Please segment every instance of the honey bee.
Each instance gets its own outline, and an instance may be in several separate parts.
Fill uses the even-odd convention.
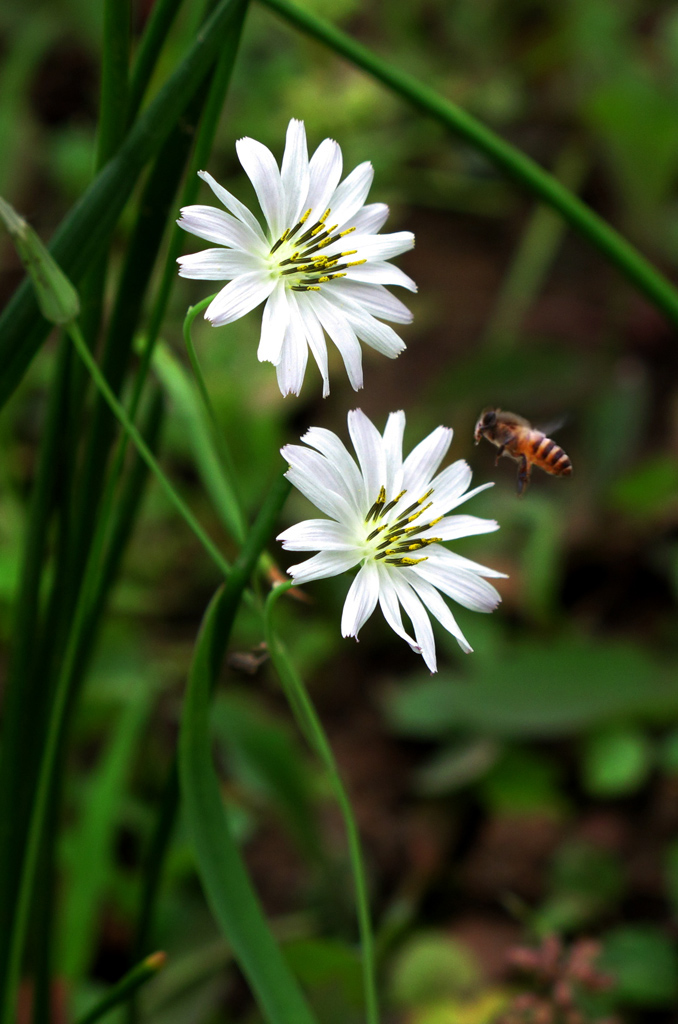
[[[572,472],[572,464],[565,452],[543,432],[535,428],[525,419],[513,413],[496,408],[491,408],[483,411],[475,426],[474,437],[476,445],[483,437],[499,448],[495,465],[501,456],[505,455],[520,463],[517,488],[518,496],[524,492],[529,482],[533,464],[553,475],[569,476]]]

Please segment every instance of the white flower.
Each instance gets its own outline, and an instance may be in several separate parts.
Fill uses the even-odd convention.
[[[235,321],[265,301],[257,358],[275,364],[282,394],[299,394],[310,349],[323,377],[323,397],[329,394],[328,359],[324,331],[340,351],[353,389],[363,387],[360,340],[393,359],[406,347],[395,331],[380,320],[409,324],[412,318],[408,309],[383,286],[395,284],[416,292],[415,282],[387,261],[415,245],[411,231],[378,235],[389,214],[386,204],[364,205],[375,172],[369,162],[362,163],[340,184],[343,157],[338,143],[325,138],[309,161],[303,121],[293,120],[289,123],[281,170],[267,147],[250,138],[240,139],[235,146],[241,163],[254,187],[266,222],[265,230],[246,207],[204,171],[198,172],[229,212],[209,206],[194,205],[182,209],[178,224],[188,232],[224,247],[209,249],[179,258],[181,277],[229,281],[207,308],[205,316],[216,327]]]
[[[440,592],[468,608],[484,612],[492,611],[501,599],[494,587],[481,577],[504,576],[442,547],[442,542],[498,529],[497,522],[466,515],[445,515],[492,483],[467,491],[472,471],[463,459],[436,473],[452,440],[452,430],[441,426],[432,432],[403,461],[402,450],[405,413],[390,413],[383,436],[360,409],[348,413],[348,427],[359,466],[334,432],[313,426],[302,439],[310,448],[287,444],[280,452],[290,465],[286,477],[330,519],[309,519],[286,530],[278,537],[286,550],[320,552],[287,570],[298,584],[333,576],[360,565],[343,607],[342,635],[355,637],[378,603],[388,624],[420,654],[431,671],[436,671],[435,645],[428,611],[455,637],[464,651],[472,651]],[[415,638],[406,633],[401,616],[401,604],[411,622]]]

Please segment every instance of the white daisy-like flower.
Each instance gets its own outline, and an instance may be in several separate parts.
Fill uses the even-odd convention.
[[[398,285],[416,292],[414,281],[387,261],[415,245],[411,231],[379,235],[389,211],[384,203],[364,205],[375,173],[369,161],[359,165],[341,183],[342,157],[340,146],[332,139],[324,139],[309,161],[304,123],[293,119],[289,124],[281,169],[268,148],[250,137],[236,142],[238,157],[255,190],[266,222],[264,227],[244,205],[204,171],[198,173],[229,212],[209,206],[196,205],[183,208],[178,224],[190,233],[221,246],[181,257],[179,273],[182,277],[231,282],[221,289],[204,314],[215,327],[233,322],[265,301],[257,358],[275,364],[282,395],[300,392],[310,348],[322,376],[324,398],[329,392],[328,359],[325,332],[341,353],[352,387],[357,390],[363,386],[360,340],[392,359],[406,347],[401,339],[384,321],[411,323],[411,313],[384,285]]]
[[[310,519],[285,530],[278,538],[286,550],[319,552],[287,570],[297,584],[336,575],[360,565],[343,607],[342,635],[355,637],[378,603],[387,622],[424,660],[431,672],[436,671],[436,653],[429,612],[456,638],[464,652],[472,650],[440,593],[475,611],[491,612],[501,600],[497,590],[483,578],[505,576],[443,547],[443,542],[499,529],[497,522],[472,516],[446,514],[493,483],[467,490],[472,476],[469,465],[462,459],[437,472],[452,440],[452,429],[439,426],[403,460],[402,449],[405,415],[402,411],[390,414],[383,435],[360,409],[348,413],[348,426],[358,465],[337,435],[327,429],[313,427],[301,438],[309,447],[288,444],[280,452],[290,465],[285,477],[330,519]],[[404,629],[400,605],[411,622],[414,638]]]

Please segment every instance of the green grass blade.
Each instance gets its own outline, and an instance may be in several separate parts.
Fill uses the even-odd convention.
[[[157,96],[138,119],[115,156],[108,162],[57,230],[49,249],[62,269],[76,285],[83,274],[105,247],[115,224],[133,189],[145,164],[158,150],[202,82],[234,27],[239,27],[247,0],[222,0],[201,30],[187,55]],[[0,320],[0,406],[10,396],[49,331],[49,324],[40,316],[30,282],[24,282],[8,304]]]
[[[533,194],[555,209],[631,281],[674,325],[678,325],[678,289],[614,228],[534,161],[456,105],[410,75],[396,68],[334,26],[288,0],[259,0],[263,4],[276,11],[287,20],[370,74],[416,107],[460,136]]]
[[[196,387],[187,373],[165,344],[161,344],[156,347],[153,359],[153,366],[176,411],[185,424],[199,475],[212,501],[215,510],[225,528],[237,542],[242,542],[245,535],[245,526],[240,506],[222,466],[212,430]]]
[[[100,99],[97,146],[97,167],[101,168],[117,149],[123,139],[127,120],[131,18],[131,0],[105,0],[104,14]]]
[[[164,967],[166,960],[166,955],[162,952],[156,952],[147,957],[124,976],[94,1007],[78,1020],[76,1024],[94,1024],[111,1010],[128,1000],[138,989],[155,976]]]
[[[130,123],[134,120],[138,111],[156,65],[157,60],[181,4],[183,0],[156,0],[150,13],[134,62],[130,84],[127,115]]]
[[[50,394],[23,545],[20,588],[15,611],[11,655],[3,698],[2,741],[0,745],[0,990],[2,990],[19,874],[32,796],[48,710],[44,693],[45,680],[36,670],[36,638],[38,631],[40,585],[48,533],[51,521],[60,466],[59,449],[63,432],[71,356],[70,341],[63,337]]]
[[[184,809],[206,895],[216,918],[254,992],[264,1016],[272,1024],[313,1024],[314,1019],[294,978],[290,973],[267,924],[225,817],[218,780],[211,757],[209,733],[209,700],[242,595],[274,526],[281,507],[289,492],[289,483],[281,476],[273,484],[226,583],[212,600],[205,616],[196,647],[186,695],[179,742],[179,776]]]
[[[71,981],[77,981],[88,968],[96,948],[96,933],[101,902],[110,874],[113,858],[113,843],[121,801],[138,741],[151,706],[150,694],[147,687],[136,686],[118,713],[108,744],[99,764],[89,777],[83,815],[69,848],[70,869],[67,874],[61,924],[61,940],[56,948],[61,954],[61,973]]]
[[[81,334],[73,325],[69,332],[79,355],[85,364],[97,387],[123,428],[128,433],[138,452],[160,483],[166,495],[224,576],[229,575],[230,567],[222,555],[168,479],[136,427],[130,420],[121,404],[113,393],[92,356]]]
[[[225,591],[219,590],[213,599],[206,613],[196,647],[186,695],[180,738],[179,766],[183,805],[207,899],[224,935],[228,940],[266,1019],[271,1024],[312,1024],[313,1017],[295,980],[289,970],[269,929],[226,819],[218,780],[212,760],[209,730],[209,700],[213,677],[213,653],[216,635],[219,630]]]

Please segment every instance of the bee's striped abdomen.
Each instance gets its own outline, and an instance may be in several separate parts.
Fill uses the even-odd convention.
[[[572,471],[571,461],[562,448],[539,431],[534,431],[530,446],[533,461],[546,472],[555,475],[569,475]]]

